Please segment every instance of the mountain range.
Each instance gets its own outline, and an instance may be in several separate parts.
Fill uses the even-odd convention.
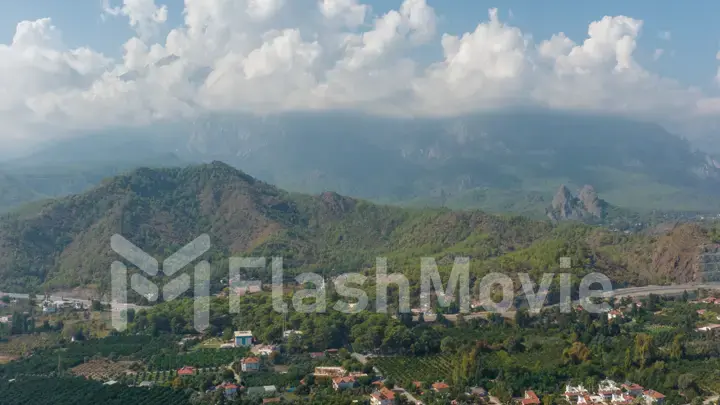
[[[442,272],[448,271],[454,257],[469,256],[473,259],[472,272],[477,276],[497,271],[512,274],[521,271],[540,272],[554,269],[560,257],[571,256],[575,274],[599,271],[609,275],[618,285],[670,282],[686,282],[703,278],[698,266],[700,252],[717,238],[714,230],[694,224],[679,225],[655,234],[626,234],[575,222],[556,226],[545,220],[539,221],[517,216],[497,216],[474,210],[454,211],[442,208],[415,209],[375,204],[329,192],[311,195],[288,192],[254,178],[221,162],[183,168],[141,169],[105,180],[102,184],[84,193],[51,201],[35,208],[4,215],[0,222],[0,290],[5,291],[82,286],[94,286],[102,291],[108,291],[110,263],[121,258],[110,249],[110,238],[116,234],[123,235],[160,261],[202,233],[211,236],[212,248],[206,255],[213,264],[213,279],[216,283],[228,276],[228,256],[283,256],[288,275],[311,270],[327,275],[371,269],[377,256],[387,256],[392,270],[401,271],[415,280],[419,277],[419,258],[426,256],[436,257]],[[256,276],[267,278],[269,273],[261,268]]]
[[[388,118],[339,111],[277,114],[260,117],[248,115],[212,115],[136,128],[119,128],[93,133],[52,144],[21,159],[0,164],[0,189],[13,191],[0,196],[0,209],[35,199],[82,191],[103,178],[133,167],[132,162],[144,162],[145,167],[223,161],[255,177],[291,191],[310,193],[331,191],[376,202],[418,207],[441,206],[456,209],[474,208],[494,212],[512,212],[542,219],[553,199],[553,190],[560,184],[577,189],[589,183],[611,205],[637,211],[686,211],[714,213],[720,211],[720,165],[714,157],[694,150],[691,144],[656,125],[615,117],[533,110],[512,110],[448,118]],[[37,181],[28,172],[41,173],[52,185]],[[61,179],[53,174],[64,172],[73,173]]]

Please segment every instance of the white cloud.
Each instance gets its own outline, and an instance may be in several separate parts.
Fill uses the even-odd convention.
[[[351,28],[354,28],[364,24],[367,15],[369,11],[369,6],[363,4],[359,4],[356,0],[320,0],[318,4],[320,10],[324,17],[329,20],[339,20],[347,26]]]
[[[141,37],[146,38],[151,38],[159,32],[159,27],[167,21],[167,15],[168,11],[167,6],[156,6],[154,0],[123,0],[123,6],[110,7],[110,0],[103,0],[103,12],[112,16],[117,16],[122,15],[128,17],[130,26],[134,28]]]
[[[658,33],[658,38],[668,41],[671,40],[671,32],[669,31],[661,31],[659,32]]]
[[[1,139],[38,137],[55,132],[130,123],[141,124],[163,117],[186,116],[221,109],[266,112],[308,108],[354,108],[384,113],[450,114],[505,105],[535,105],[639,115],[655,119],[717,113],[719,103],[697,91],[646,70],[634,57],[644,22],[625,16],[605,16],[590,24],[585,38],[573,39],[561,32],[540,39],[500,20],[496,8],[469,33],[438,33],[438,15],[424,0],[405,0],[399,8],[374,17],[370,7],[353,0],[185,0],[184,21],[161,40],[158,34],[167,22],[168,8],[151,0],[124,0],[121,6],[104,5],[105,16],[125,17],[138,36],[125,40],[122,57],[114,60],[88,48],[71,49],[64,45],[60,32],[48,19],[20,22],[10,45],[0,45],[0,124],[13,132],[0,135]],[[431,51],[439,43],[443,57],[431,62],[421,62],[413,56]]]
[[[657,61],[658,60],[662,57],[665,51],[663,50],[665,49],[658,48],[657,50],[656,48],[653,54],[653,60]]]

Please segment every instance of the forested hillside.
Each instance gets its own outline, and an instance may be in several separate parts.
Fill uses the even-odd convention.
[[[695,225],[683,225],[657,236],[626,234],[575,223],[556,226],[547,221],[538,221],[515,216],[496,216],[477,211],[452,211],[445,209],[409,209],[378,205],[328,192],[314,196],[290,193],[257,180],[223,163],[216,162],[195,167],[166,169],[141,169],[109,180],[86,193],[65,198],[19,214],[7,214],[0,223],[0,288],[4,291],[23,291],[31,288],[94,285],[107,291],[110,263],[120,257],[110,249],[110,237],[117,232],[161,260],[202,233],[210,235],[212,248],[206,256],[212,261],[215,281],[228,277],[228,256],[283,256],[287,274],[313,270],[329,275],[347,271],[371,271],[377,255],[388,257],[392,271],[402,271],[412,277],[419,275],[421,256],[435,256],[442,270],[448,268],[455,256],[471,256],[472,272],[479,275],[493,271],[507,272],[555,270],[560,256],[573,257],[573,271],[579,274],[594,270],[606,272],[617,284],[680,281],[690,281],[697,277],[693,264],[701,246],[712,241],[707,230]],[[675,260],[680,253],[687,261]]]

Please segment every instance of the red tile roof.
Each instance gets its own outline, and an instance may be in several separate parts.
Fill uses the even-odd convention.
[[[379,400],[387,399],[391,401],[395,399],[395,393],[387,388],[383,387],[376,393],[372,394],[372,396]]]
[[[351,376],[347,376],[343,377],[339,377],[333,378],[333,382],[336,384],[347,383],[355,383],[356,380],[355,377]]]
[[[259,363],[260,361],[260,359],[256,357],[249,357],[241,360],[243,364],[254,363]]]
[[[195,368],[193,367],[185,366],[180,369],[178,369],[177,374],[180,375],[191,375],[195,373]]]
[[[652,390],[648,390],[643,393],[646,395],[656,399],[662,399],[666,397],[662,394],[656,391]]]
[[[525,398],[520,402],[524,405],[539,405],[541,404],[540,400],[536,394],[531,390],[525,392]]]
[[[436,390],[437,391],[450,388],[448,387],[450,386],[443,382],[437,382],[432,384],[432,388]]]

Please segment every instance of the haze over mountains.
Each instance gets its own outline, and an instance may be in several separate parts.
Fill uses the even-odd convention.
[[[453,208],[479,208],[495,212],[515,212],[542,218],[560,183],[574,190],[589,184],[609,204],[635,210],[682,210],[712,212],[720,210],[720,164],[709,155],[694,151],[691,145],[658,126],[615,117],[533,110],[509,110],[450,118],[387,118],[348,112],[290,113],[260,117],[251,115],[213,115],[198,119],[167,122],[140,128],[117,128],[59,142],[25,157],[0,164],[0,189],[13,190],[2,194],[0,209],[15,206],[23,202],[85,190],[100,179],[137,166],[170,166],[221,160],[256,177],[289,190],[314,193],[330,191],[380,202],[420,206],[447,206]]]

